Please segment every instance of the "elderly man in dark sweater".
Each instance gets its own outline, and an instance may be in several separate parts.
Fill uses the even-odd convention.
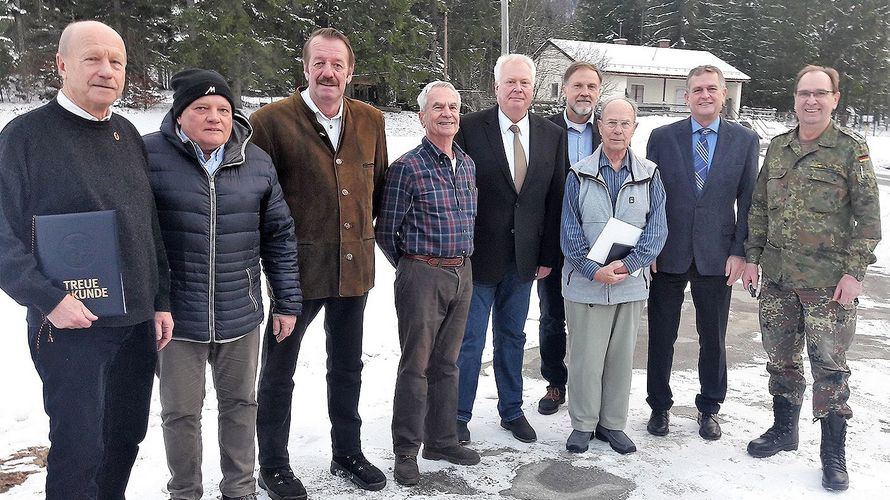
[[[55,100],[11,121],[0,135],[0,288],[27,308],[28,338],[33,361],[43,383],[44,405],[50,420],[50,449],[47,461],[46,499],[123,499],[132,465],[146,431],[156,353],[171,337],[173,325],[169,309],[167,263],[147,174],[143,142],[132,124],[109,110],[123,89],[126,53],[122,38],[105,24],[89,21],[70,24],[62,33],[56,61],[64,85]],[[32,249],[32,221],[34,216],[114,209],[117,213],[126,314],[115,317],[99,317],[42,272]]]

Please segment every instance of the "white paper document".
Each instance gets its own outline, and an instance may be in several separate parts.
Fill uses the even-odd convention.
[[[622,245],[632,247],[636,245],[642,233],[642,229],[613,217],[608,220],[608,221],[587,254],[587,258],[601,265],[609,264],[609,255],[615,245]]]

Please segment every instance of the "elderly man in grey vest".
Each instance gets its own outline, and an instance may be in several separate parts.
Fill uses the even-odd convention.
[[[648,295],[648,267],[663,247],[667,236],[664,187],[655,164],[634,154],[629,147],[636,125],[636,106],[626,98],[613,98],[605,102],[598,124],[603,143],[595,152],[572,167],[566,181],[562,215],[561,246],[566,259],[562,274],[568,334],[569,376],[568,392],[569,410],[573,430],[566,443],[567,450],[577,453],[586,451],[592,438],[608,442],[615,451],[624,454],[636,451],[635,445],[623,431],[626,423],[632,372],[633,353],[642,310]],[[604,229],[607,224],[630,228],[631,239],[638,238],[618,252],[619,245],[606,244],[613,249],[606,258],[590,255],[591,246],[608,243],[597,239],[609,237]]]

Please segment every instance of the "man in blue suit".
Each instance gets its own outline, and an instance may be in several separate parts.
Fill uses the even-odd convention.
[[[726,95],[725,77],[717,67],[706,65],[692,69],[687,78],[686,101],[692,117],[656,129],[651,133],[647,147],[647,158],[659,165],[667,197],[666,206],[668,233],[666,245],[652,266],[653,277],[648,304],[649,341],[647,375],[648,403],[653,410],[646,429],[653,435],[664,436],[669,432],[669,410],[673,404],[669,380],[686,285],[690,283],[699,340],[699,376],[701,389],[695,400],[698,411],[699,435],[705,439],[714,440],[721,438],[721,430],[715,416],[725,398],[727,387],[725,340],[732,286],[742,273],[745,263],[743,243],[747,235],[747,218],[758,169],[759,139],[753,131],[720,118]]]

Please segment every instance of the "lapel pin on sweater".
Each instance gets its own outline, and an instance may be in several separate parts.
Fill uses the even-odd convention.
[[[113,134],[113,136],[116,141],[120,141],[120,137],[117,131],[114,131]]]

